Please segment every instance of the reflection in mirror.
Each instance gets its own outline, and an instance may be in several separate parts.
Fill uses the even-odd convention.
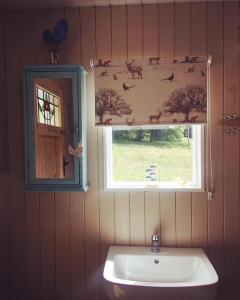
[[[38,78],[34,80],[34,95],[35,99],[34,103],[35,119],[35,163],[36,161],[35,172],[36,178],[41,179],[54,179],[73,178],[73,156],[69,155],[67,150],[69,145],[73,144],[72,126],[73,122],[72,109],[72,79],[68,78]]]

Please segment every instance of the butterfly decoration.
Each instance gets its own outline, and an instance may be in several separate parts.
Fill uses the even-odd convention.
[[[78,158],[80,158],[83,152],[83,146],[80,142],[76,148],[72,148],[72,146],[70,145],[68,146],[68,150],[67,148],[69,154]]]

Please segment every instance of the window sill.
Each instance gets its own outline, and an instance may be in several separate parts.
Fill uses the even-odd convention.
[[[204,188],[195,186],[182,187],[178,186],[174,187],[175,186],[170,186],[150,185],[141,185],[137,186],[131,185],[132,186],[116,185],[111,185],[109,186],[105,186],[104,190],[107,191],[111,192],[115,192],[119,191],[126,192],[143,191],[143,192],[147,191],[166,192],[204,192],[205,190]]]

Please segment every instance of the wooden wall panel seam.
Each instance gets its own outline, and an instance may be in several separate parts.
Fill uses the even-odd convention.
[[[208,252],[211,260],[212,260],[219,275],[220,279],[219,299],[221,299],[221,295],[224,292],[223,285],[224,270],[223,263],[224,258],[223,253],[223,245],[224,241],[223,236],[223,222],[224,218],[223,201],[223,176],[222,172],[223,158],[223,130],[222,126],[219,127],[217,116],[214,116],[213,113],[221,115],[223,110],[223,68],[224,52],[223,45],[224,47],[223,34],[223,14],[224,12],[223,3],[207,3],[208,32],[207,30],[208,38],[208,53],[213,54],[213,63],[211,67],[211,71],[212,83],[210,88],[211,98],[213,103],[217,103],[212,108],[212,122],[215,129],[213,137],[212,135],[213,142],[213,146],[216,145],[216,153],[213,157],[214,168],[218,170],[218,173],[215,172],[215,187],[216,185],[215,197],[213,201],[208,201]]]
[[[235,278],[240,269],[240,265],[239,261],[235,259],[236,253],[239,246],[237,236],[238,236],[239,222],[239,169],[234,166],[239,164],[239,134],[231,137],[226,134],[224,136],[224,209],[225,213],[224,226],[225,256],[225,288],[234,287],[238,286],[238,280]],[[233,111],[239,114],[239,42],[239,35],[238,31],[239,21],[238,3],[230,2],[224,4],[224,37],[225,41],[224,46],[224,113],[227,114]]]
[[[113,55],[112,42],[113,38],[112,27],[112,5],[110,8],[110,39],[111,37],[110,47],[111,51],[110,49],[111,56],[110,54],[110,59],[112,59]]]
[[[8,107],[9,149],[9,176],[10,182],[15,183],[11,187],[10,191],[11,213],[10,225],[11,229],[11,296],[12,298],[19,294],[19,299],[24,299],[25,277],[25,221],[24,196],[21,187],[23,183],[22,180],[22,162],[21,131],[21,124],[19,124],[20,116],[17,112],[21,111],[21,107],[19,107],[20,91],[18,84],[20,80],[20,60],[21,56],[20,49],[19,28],[20,22],[18,10],[13,12],[6,12],[4,21],[5,23],[5,28],[6,58],[6,96]],[[14,44],[10,37],[15,37]],[[14,121],[16,121],[15,127],[13,127]],[[19,150],[16,154],[15,149]],[[13,102],[16,98],[16,103]]]
[[[86,246],[85,248],[86,242],[86,235],[85,230],[84,231],[84,246],[83,250],[84,258],[84,276],[85,274],[84,281],[84,299],[87,299],[86,282],[87,273],[86,264]],[[86,217],[85,202],[85,195],[84,198],[84,229],[85,229],[86,225]]]
[[[55,192],[53,193],[54,197],[54,299],[57,299],[57,294],[56,289],[57,291],[56,280],[56,272],[57,274],[56,267],[56,247],[57,249],[56,244],[56,194]]]
[[[189,52],[190,53],[188,54],[193,55],[192,52],[192,34],[191,36],[192,28],[191,26],[192,22],[192,12],[191,14],[192,7],[192,3],[190,0],[189,7],[189,45],[190,43],[189,49],[190,47]]]
[[[72,240],[71,233],[71,207],[70,196],[70,192],[69,192],[68,211],[68,244],[69,262],[69,300],[73,298],[72,295],[72,271],[72,261],[71,244]]]
[[[101,216],[100,199],[100,193],[98,196],[98,217],[99,215],[98,224],[98,234],[99,238],[98,241],[98,245],[99,263],[99,267],[98,265],[99,271],[99,297],[101,300],[101,291],[102,287],[101,282],[101,273],[100,273],[102,269],[101,264]],[[97,144],[98,162],[98,170],[99,168],[99,137],[97,133]],[[98,175],[98,189],[100,189],[100,178]],[[99,129],[96,130],[99,131]]]
[[[160,4],[158,2],[157,9],[157,30],[158,34],[157,35],[157,56],[160,57],[159,51],[160,53],[159,45],[159,41],[160,43],[159,38],[159,11],[160,7],[159,9]]]
[[[0,205],[0,223],[0,253],[0,265],[2,266],[2,270],[0,274],[0,287],[2,291],[2,296],[9,300],[10,296],[10,282],[11,278],[10,269],[10,264],[11,260],[10,255],[10,249],[11,245],[10,243],[11,239],[10,232],[11,225],[10,220],[10,201],[6,201],[10,192],[9,189],[9,176],[8,145],[8,141],[7,114],[6,115],[7,107],[6,98],[5,94],[6,90],[6,69],[5,64],[6,60],[4,31],[5,33],[4,24],[4,15],[2,10],[0,10],[0,50],[1,54],[0,61],[0,188],[1,192]]]
[[[174,58],[176,55],[176,43],[175,39],[176,31],[176,23],[175,18],[176,8],[176,4],[174,0],[173,7],[173,34],[174,40],[173,38],[173,43],[174,47],[173,45],[174,51]]]
[[[128,49],[129,48],[128,45],[128,6],[126,6],[126,45],[127,49],[126,47],[127,55],[127,60],[129,58],[129,54]]]

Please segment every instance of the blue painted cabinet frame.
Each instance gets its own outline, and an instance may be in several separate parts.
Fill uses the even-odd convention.
[[[25,138],[25,181],[27,190],[36,191],[85,191],[88,189],[87,170],[87,134],[86,91],[86,79],[87,73],[82,66],[76,65],[27,65],[22,68],[23,86],[24,108]],[[73,170],[73,177],[68,179],[42,179],[36,178],[35,149],[35,134],[34,105],[34,78],[68,78],[72,79],[72,87],[73,127],[73,144],[75,148],[79,142],[82,142],[84,148],[83,155],[79,158],[74,157]]]

